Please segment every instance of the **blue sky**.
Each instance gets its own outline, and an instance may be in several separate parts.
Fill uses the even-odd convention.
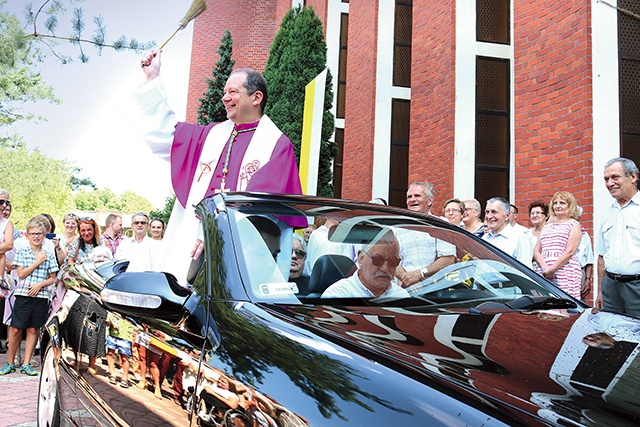
[[[47,122],[25,122],[15,125],[12,129],[23,136],[29,148],[36,149],[54,158],[65,158],[82,169],[82,176],[89,178],[101,188],[108,187],[118,194],[130,190],[148,198],[156,207],[162,207],[165,198],[171,193],[168,163],[153,156],[116,105],[118,100],[130,93],[145,80],[139,65],[140,54],[133,52],[115,52],[106,48],[100,56],[94,47],[86,46],[86,51],[90,58],[89,64],[74,63],[63,66],[51,56],[37,67],[46,82],[53,87],[62,104],[56,105],[46,103],[26,104],[23,109],[47,117]],[[173,32],[192,1],[180,0],[111,0],[107,2],[87,0],[78,4],[84,8],[87,39],[93,27],[92,17],[99,14],[103,16],[107,29],[108,40],[114,40],[123,34],[142,41],[155,40],[158,45]],[[193,22],[187,28],[179,32],[163,50],[161,75],[171,104],[180,119],[185,117]],[[3,8],[16,13],[21,18],[25,0],[13,0]],[[66,48],[64,52],[75,58],[78,53],[77,48]],[[34,7],[38,7],[45,0],[34,0]]]

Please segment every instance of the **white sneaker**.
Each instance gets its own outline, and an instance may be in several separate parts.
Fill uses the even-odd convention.
[[[36,357],[31,357],[30,362],[29,364],[33,367],[39,367],[40,365],[40,363],[34,358]]]
[[[14,359],[14,365],[19,366],[21,366],[21,356],[18,354],[17,353]]]

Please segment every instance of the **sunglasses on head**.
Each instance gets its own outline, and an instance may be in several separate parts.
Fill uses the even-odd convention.
[[[8,200],[0,200],[0,206],[11,206],[11,202]]]
[[[363,250],[363,252],[371,258],[372,262],[373,265],[377,267],[382,267],[386,261],[391,267],[395,268],[400,264],[401,260],[401,258],[397,257],[390,258],[386,258],[380,255],[372,255],[368,253],[369,252]]]

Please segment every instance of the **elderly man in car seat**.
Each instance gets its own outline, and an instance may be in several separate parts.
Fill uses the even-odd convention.
[[[332,285],[322,294],[322,298],[357,298],[380,297],[405,298],[410,296],[406,290],[393,282],[395,270],[401,261],[399,254],[399,243],[391,230],[385,229],[380,232],[373,241],[358,252],[357,259],[358,270],[350,277],[342,279]]]

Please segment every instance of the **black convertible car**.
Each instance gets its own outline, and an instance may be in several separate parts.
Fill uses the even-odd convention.
[[[38,400],[38,425],[119,426],[340,426],[460,425],[471,426],[520,425],[605,426],[640,425],[640,321],[587,307],[505,254],[456,226],[402,209],[321,198],[230,193],[203,200],[197,207],[204,233],[205,251],[198,261],[193,261],[184,279],[165,272],[126,272],[127,261],[110,261],[72,265],[60,272],[54,310],[42,334],[43,361]],[[373,265],[404,265],[410,251],[399,237],[399,256],[370,255],[381,236],[409,236],[426,264],[434,260],[431,251],[448,257],[437,271],[421,271],[421,281],[410,286],[394,278],[390,284],[397,292],[370,297],[358,292],[331,297],[326,289],[335,283],[353,280],[360,272],[365,254]],[[318,259],[306,265],[304,280],[290,278],[293,234],[318,217],[330,220],[322,245],[307,249]],[[305,252],[296,247],[293,253],[302,258]]]

